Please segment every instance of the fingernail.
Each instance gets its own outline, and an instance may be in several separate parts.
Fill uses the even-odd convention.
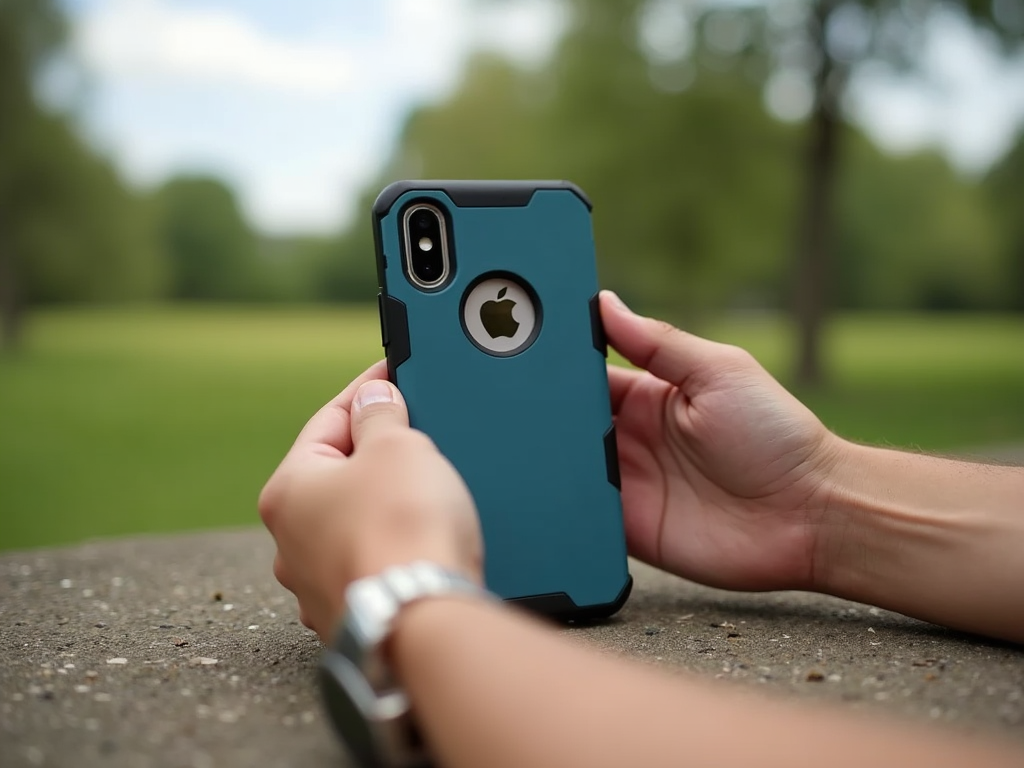
[[[356,394],[354,402],[355,408],[360,409],[375,403],[390,403],[395,402],[394,391],[392,385],[387,382],[380,380],[372,380],[361,385]]]

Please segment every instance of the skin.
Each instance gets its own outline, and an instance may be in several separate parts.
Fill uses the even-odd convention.
[[[717,587],[747,590],[810,589],[872,603],[933,621],[1018,642],[1024,641],[1024,470],[976,465],[853,445],[832,434],[743,350],[699,338],[629,311],[613,294],[601,297],[602,320],[612,346],[642,370],[608,369],[618,436],[626,533],[631,554],[667,571]],[[1021,765],[1021,752],[838,714],[752,700],[736,691],[595,654],[511,609],[462,596],[420,600],[400,612],[391,638],[392,665],[413,701],[428,743],[443,765],[595,766],[700,764],[721,766],[818,765],[826,748],[830,765]],[[475,509],[463,481],[425,436],[409,428],[404,402],[377,363],[313,417],[260,495],[260,515],[278,543],[275,575],[298,598],[302,619],[327,642],[343,611],[344,588],[353,580],[416,559],[433,560],[480,582],[483,551]],[[721,723],[746,736],[723,751]]]

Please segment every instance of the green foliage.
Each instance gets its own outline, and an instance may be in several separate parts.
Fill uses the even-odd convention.
[[[32,77],[62,42],[63,18],[57,5],[47,0],[3,0],[0,4],[0,154],[0,306],[7,345],[16,342],[22,310],[28,303],[152,298],[163,293],[166,276],[162,254],[153,234],[151,212],[146,202],[129,192],[109,165],[82,142],[65,117],[47,113],[36,104],[32,91]]]
[[[151,207],[127,191],[110,166],[85,147],[63,118],[38,114],[19,154],[23,165],[16,192],[7,209],[17,224],[10,238],[15,253],[21,258],[26,297],[32,302],[116,300],[153,298],[163,294],[166,276],[164,259],[154,238]]]
[[[603,27],[571,37],[547,73],[525,72],[492,57],[477,57],[470,65],[463,85],[447,102],[415,111],[409,118],[387,177],[464,178],[569,178],[582,185],[595,204],[595,234],[603,280],[649,310],[689,315],[721,304],[772,303],[788,232],[786,222],[793,195],[793,132],[770,120],[761,108],[756,90],[742,79],[728,74],[706,75],[683,95],[660,90],[635,52],[602,40]]]
[[[381,354],[375,306],[337,310],[260,310],[192,305],[139,310],[120,308],[49,308],[36,314],[25,353],[0,366],[0,550],[129,533],[257,524],[256,501],[259,491],[310,415]],[[1016,317],[841,317],[831,331],[829,349],[843,385],[807,401],[838,433],[861,440],[942,450],[1024,440],[1024,411],[1019,407],[1024,373],[1024,327]],[[774,372],[786,371],[791,355],[789,326],[772,315],[708,322],[711,337],[748,347]]]
[[[840,191],[836,289],[840,306],[875,309],[915,308],[937,310],[980,309],[1002,307],[1006,273],[1000,260],[997,224],[980,186],[957,176],[943,158],[932,151],[902,158],[885,156],[862,136],[852,133],[847,136],[848,150]]]
[[[692,23],[698,32],[726,22],[738,29],[739,44],[728,55],[698,35],[690,53],[674,58],[646,48],[637,28],[652,2],[572,2],[569,32],[544,70],[523,69],[490,55],[471,59],[461,86],[445,101],[419,108],[409,116],[385,178],[569,178],[581,184],[595,204],[595,234],[603,282],[645,310],[689,321],[716,308],[779,307],[788,301],[802,130],[770,120],[760,104],[771,26],[762,9],[716,9]],[[834,281],[837,300],[845,308],[981,309],[1005,306],[1008,260],[1000,260],[1001,231],[1014,216],[994,217],[978,184],[959,176],[935,152],[909,157],[886,156],[861,135],[844,128],[848,151],[840,166]],[[359,220],[347,239],[370,250],[369,227]]]
[[[1015,145],[1007,155],[990,173],[985,182],[986,199],[1001,225],[1002,264],[1006,278],[1006,297],[1007,307],[1019,311],[1024,311],[1024,132],[1021,132]]]
[[[242,216],[232,191],[221,181],[206,177],[179,177],[165,184],[157,196],[160,212],[159,235],[167,250],[172,270],[171,296],[178,299],[197,300],[237,300],[251,294],[256,280],[256,239]]]

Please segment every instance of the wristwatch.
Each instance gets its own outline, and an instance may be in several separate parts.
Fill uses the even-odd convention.
[[[415,726],[407,697],[393,676],[384,648],[399,610],[410,603],[425,597],[460,593],[495,599],[492,595],[466,578],[431,562],[418,561],[407,565],[392,567],[377,575],[362,578],[351,583],[345,593],[346,610],[332,645],[322,656],[319,674],[320,686],[328,712],[337,732],[360,768],[409,768],[428,765],[427,757]]]

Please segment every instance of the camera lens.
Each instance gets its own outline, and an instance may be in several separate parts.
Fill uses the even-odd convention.
[[[444,283],[450,270],[448,246],[444,220],[440,211],[432,204],[420,204],[413,207],[405,216],[405,241],[407,274],[413,283],[423,289],[433,289]]]

